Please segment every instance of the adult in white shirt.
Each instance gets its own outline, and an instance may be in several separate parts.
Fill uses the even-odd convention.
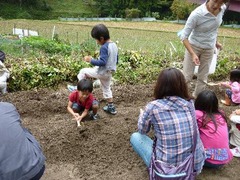
[[[197,77],[197,81],[193,95],[195,98],[202,91],[205,89],[208,77],[209,69],[214,52],[215,47],[221,50],[222,46],[217,40],[218,29],[222,22],[222,18],[226,9],[226,4],[229,0],[207,0],[206,2],[195,9],[191,13],[186,23],[184,28],[179,36],[185,47],[186,48],[183,65],[183,73],[188,83],[192,80],[194,73],[194,69],[197,64],[199,67]]]

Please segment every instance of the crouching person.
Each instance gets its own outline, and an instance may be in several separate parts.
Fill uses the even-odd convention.
[[[39,144],[32,134],[21,124],[20,116],[13,104],[5,102],[0,102],[0,142],[1,146],[0,147],[0,180],[39,180],[42,176],[44,172],[45,168],[45,157],[43,153]]]
[[[96,99],[93,95],[92,93],[93,89],[93,85],[91,80],[87,79],[83,79],[79,81],[77,85],[77,90],[73,91],[69,96],[69,99],[67,109],[70,114],[72,114],[74,119],[78,122],[81,122],[88,114],[94,120],[96,120],[100,118],[97,112],[99,105],[98,101]]]
[[[146,105],[145,109],[140,111],[138,122],[138,132],[133,133],[130,139],[131,144],[133,148],[139,155],[142,158],[149,170],[149,180],[155,180],[162,179],[191,180],[195,179],[196,175],[201,172],[205,159],[205,153],[203,145],[200,138],[195,115],[195,111],[192,98],[189,94],[186,82],[184,77],[180,70],[173,68],[169,68],[162,71],[159,75],[154,91],[154,100],[150,102]],[[151,129],[153,126],[155,137],[153,141],[147,134]]]

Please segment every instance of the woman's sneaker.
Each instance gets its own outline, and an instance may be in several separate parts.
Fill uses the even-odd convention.
[[[117,112],[114,105],[112,104],[107,104],[107,105],[103,107],[103,110],[109,113],[114,115],[118,113]]]
[[[232,149],[230,149],[234,157],[240,157],[240,147],[236,147]]]

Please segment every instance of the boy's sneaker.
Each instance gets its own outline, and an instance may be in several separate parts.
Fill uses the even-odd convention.
[[[97,114],[93,114],[93,111],[89,111],[89,115],[92,120],[96,120],[100,119],[100,116]]]
[[[71,92],[77,90],[77,86],[67,85],[68,90]]]
[[[100,119],[100,116],[97,114],[96,114],[92,116],[92,120],[96,120]]]
[[[103,107],[103,110],[109,113],[114,115],[118,113],[117,112],[114,105],[112,104],[107,104],[107,105]]]

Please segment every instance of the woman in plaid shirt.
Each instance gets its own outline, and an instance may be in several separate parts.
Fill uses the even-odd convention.
[[[145,164],[149,167],[151,161],[153,140],[146,135],[150,130],[152,125],[154,133],[156,140],[156,146],[155,150],[156,154],[156,159],[173,165],[177,165],[182,162],[192,153],[192,149],[194,142],[193,136],[194,132],[194,127],[197,128],[196,120],[192,98],[189,94],[185,79],[180,70],[173,68],[169,68],[160,72],[154,91],[154,100],[150,102],[146,105],[145,110],[141,110],[138,121],[138,132],[132,134],[130,141],[134,149],[140,156],[144,160]],[[201,171],[204,163],[205,157],[204,147],[203,146],[199,136],[199,132],[197,129],[197,135],[196,150],[194,156],[194,169],[198,175]]]

